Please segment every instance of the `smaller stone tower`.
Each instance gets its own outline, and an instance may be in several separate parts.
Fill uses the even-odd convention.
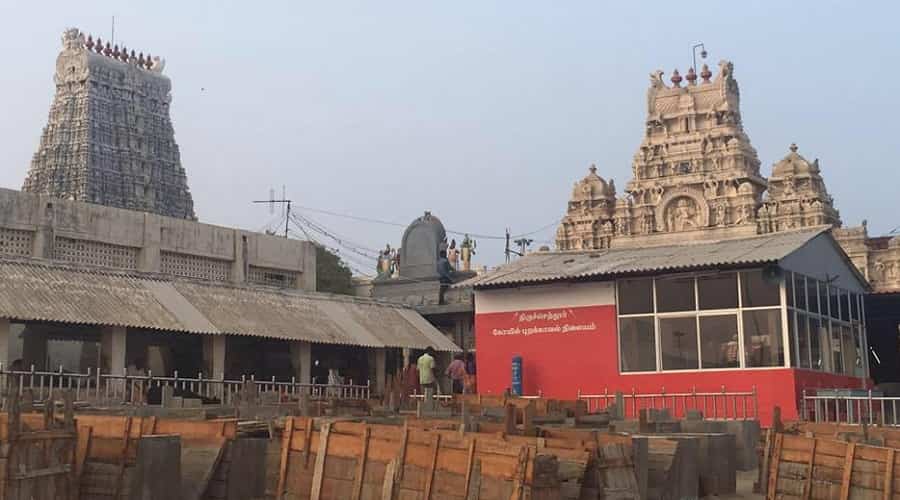
[[[800,155],[796,144],[791,144],[789,154],[774,165],[772,173],[768,180],[769,184],[766,201],[760,208],[758,214],[760,232],[765,233],[795,229],[809,226],[830,225],[836,227],[842,226],[839,213],[834,207],[833,199],[827,192],[817,159],[810,162]]]
[[[557,248],[564,250],[608,248],[614,231],[614,224],[613,219],[616,206],[616,189],[613,181],[606,181],[596,173],[597,169],[595,165],[590,165],[588,176],[575,183],[566,213],[557,231]]]

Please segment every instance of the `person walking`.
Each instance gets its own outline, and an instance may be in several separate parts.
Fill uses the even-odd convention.
[[[445,374],[449,376],[451,381],[451,392],[454,394],[462,394],[463,392],[466,373],[466,368],[462,354],[456,354],[454,359],[447,368]]]
[[[428,347],[424,353],[418,358],[417,363],[419,378],[419,383],[422,390],[431,389],[433,393],[435,387],[434,369],[435,363],[434,355],[435,351],[432,347]]]

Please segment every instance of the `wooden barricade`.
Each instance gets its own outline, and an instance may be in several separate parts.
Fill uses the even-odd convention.
[[[871,426],[858,424],[852,424],[801,422],[790,422],[785,425],[785,433],[804,435],[808,437],[817,437],[828,438],[846,441],[852,441],[881,446],[900,449],[900,429],[892,427]]]
[[[798,498],[806,500],[889,499],[900,497],[900,455],[895,448],[878,447],[830,439],[775,433],[772,442],[772,448],[769,454],[766,493],[768,499],[783,498]]]
[[[59,422],[53,417],[54,405],[50,402],[45,403],[44,414],[20,414],[17,397],[7,399],[9,412],[2,415],[0,425],[0,500],[15,499],[70,500],[74,493],[72,458],[75,452],[77,436],[72,418],[71,398],[66,399],[65,417]]]
[[[429,500],[466,499],[471,493],[484,500],[522,498],[532,481],[536,458],[529,447],[471,435],[461,437],[451,431],[435,432],[406,427],[346,422],[323,422],[319,429],[310,418],[287,418],[282,442],[282,453],[276,499],[385,499],[418,498]]]
[[[237,420],[194,421],[143,417],[92,415],[80,415],[76,418],[79,438],[75,462],[75,471],[80,500],[93,500],[116,499],[127,494],[131,484],[131,474],[135,464],[139,441],[143,436],[160,435],[177,435],[181,437],[182,487],[187,493],[185,498],[201,498],[207,490],[216,469],[220,466],[225,444],[236,436]]]

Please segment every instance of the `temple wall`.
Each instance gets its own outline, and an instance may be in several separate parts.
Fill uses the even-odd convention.
[[[74,264],[161,273],[197,279],[238,283],[247,282],[308,290],[315,290],[315,249],[312,243],[148,213],[67,200],[0,188],[0,256],[39,258]]]

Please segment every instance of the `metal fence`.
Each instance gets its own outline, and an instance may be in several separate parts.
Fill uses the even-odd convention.
[[[689,392],[666,392],[664,386],[659,393],[638,393],[634,388],[629,392],[611,392],[607,389],[601,394],[583,394],[579,390],[577,398],[586,402],[589,413],[607,410],[614,406],[618,396],[622,401],[621,415],[628,419],[637,419],[641,409],[667,410],[675,417],[684,417],[688,410],[702,411],[703,418],[725,420],[750,420],[759,418],[758,395],[755,385],[751,391],[727,391],[724,384],[719,392],[698,392],[695,387]]]
[[[290,381],[258,380],[252,375],[237,380],[205,378],[200,374],[195,378],[180,376],[177,370],[172,376],[136,375],[103,373],[89,369],[85,374],[64,372],[62,368],[55,372],[37,370],[32,366],[30,370],[8,370],[0,364],[0,386],[6,394],[16,393],[20,396],[30,391],[35,401],[45,401],[57,390],[72,390],[76,402],[103,405],[130,404],[139,405],[147,404],[149,394],[158,393],[161,399],[162,387],[173,387],[175,394],[185,397],[201,399],[208,403],[227,405],[237,404],[248,390],[269,402],[284,402],[297,401],[304,393],[312,399],[327,399],[362,400],[371,398],[371,390],[369,382],[364,385],[354,384],[352,380],[347,384],[334,385],[298,382],[294,377]]]
[[[900,397],[888,397],[877,391],[862,389],[855,390],[845,389],[834,389],[820,390],[802,390],[800,416],[802,420],[813,422],[823,422],[857,424],[877,424],[891,426],[900,426]]]

